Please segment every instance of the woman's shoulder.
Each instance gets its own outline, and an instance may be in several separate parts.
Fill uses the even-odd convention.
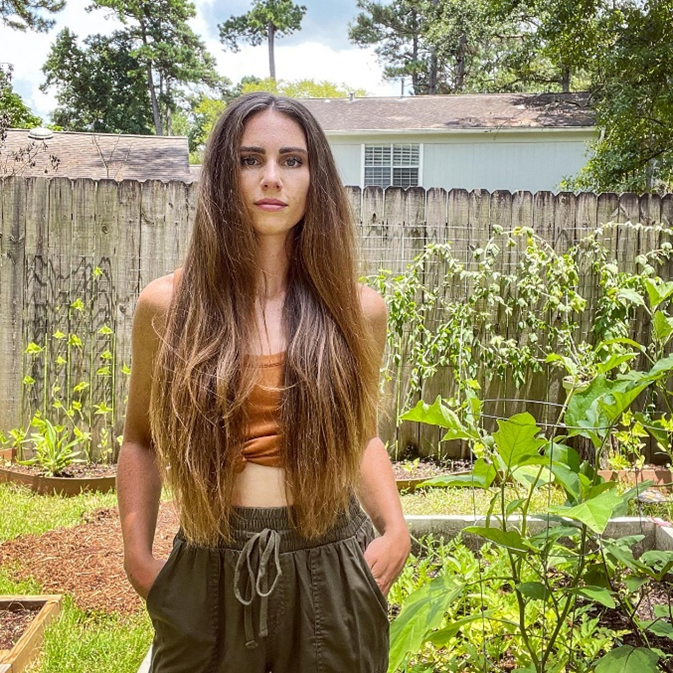
[[[372,288],[360,283],[359,288],[360,301],[363,313],[373,332],[377,338],[385,337],[387,325],[387,307],[384,300],[378,292]]]
[[[175,289],[182,272],[182,268],[178,268],[174,272],[157,278],[148,283],[141,291],[138,300],[136,311],[147,317],[152,317],[166,314],[170,305]]]

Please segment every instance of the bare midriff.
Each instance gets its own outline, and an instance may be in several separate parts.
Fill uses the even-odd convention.
[[[283,468],[267,466],[249,462],[243,471],[238,474],[236,479],[232,501],[235,506],[246,507],[281,507],[292,503],[286,498],[285,489],[285,473]]]

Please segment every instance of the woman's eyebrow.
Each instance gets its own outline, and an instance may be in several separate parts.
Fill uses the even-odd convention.
[[[299,147],[281,147],[279,151],[280,154],[295,153],[299,153],[307,156],[307,150],[303,148]],[[240,152],[252,152],[260,154],[266,154],[266,150],[264,148],[257,146],[241,146],[239,149]]]

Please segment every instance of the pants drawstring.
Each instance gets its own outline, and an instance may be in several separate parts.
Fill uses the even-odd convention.
[[[268,636],[268,598],[274,590],[282,574],[280,563],[280,535],[277,531],[266,528],[249,538],[242,550],[236,563],[234,579],[234,592],[237,599],[244,607],[244,623],[246,646],[250,649],[258,646],[254,633],[252,606],[255,596],[260,597],[260,616],[258,638],[264,638]],[[268,565],[272,555],[276,572],[273,581],[269,587]],[[242,573],[244,577],[243,593],[239,585]],[[247,567],[247,577],[245,572]]]

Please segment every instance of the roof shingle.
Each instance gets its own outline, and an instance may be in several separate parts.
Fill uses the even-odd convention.
[[[188,142],[185,137],[171,136],[155,136],[70,132],[53,132],[53,137],[45,141],[34,141],[28,136],[29,130],[25,129],[8,130],[5,146],[0,148],[0,174],[17,174],[25,176],[61,176],[73,179],[81,178],[102,179],[107,178],[119,181],[126,179],[139,180],[157,179],[166,181],[175,180],[191,182],[188,155]],[[33,147],[30,163],[23,159],[15,162],[16,153],[29,146]],[[54,165],[51,160],[51,155],[57,159]]]
[[[594,120],[588,93],[553,94],[481,94],[364,98],[305,99],[301,101],[316,117],[326,132],[353,131],[444,130],[510,128],[572,128],[594,126]]]

